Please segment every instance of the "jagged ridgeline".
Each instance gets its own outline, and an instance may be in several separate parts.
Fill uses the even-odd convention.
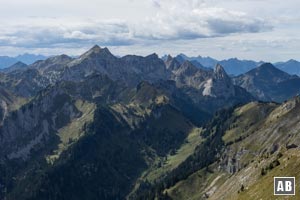
[[[18,63],[4,70],[0,74],[0,199],[16,200],[43,199],[169,199],[243,199],[247,197],[254,200],[259,193],[258,188],[269,182],[272,175],[280,175],[282,163],[292,172],[296,169],[290,160],[297,162],[298,130],[298,117],[299,97],[280,103],[257,102],[263,100],[283,101],[297,94],[298,77],[284,74],[267,64],[261,66],[253,72],[232,79],[218,63],[214,70],[195,65],[191,62],[169,57],[164,61],[154,54],[145,57],[130,55],[116,58],[107,48],[94,47],[77,58],[61,55],[38,61],[30,65]],[[273,92],[266,93],[268,83],[261,81],[261,75],[274,77],[270,83],[278,83]],[[281,92],[285,86],[289,87],[285,93]],[[251,84],[246,84],[249,78]]]

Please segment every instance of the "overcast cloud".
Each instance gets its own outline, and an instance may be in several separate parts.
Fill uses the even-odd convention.
[[[291,58],[300,59],[299,50],[300,43],[299,33],[300,29],[298,9],[300,4],[297,0],[287,0],[283,2],[278,0],[231,0],[227,1],[215,0],[188,0],[184,1],[168,0],[89,0],[82,1],[76,0],[69,0],[61,1],[57,0],[47,1],[29,0],[25,1],[17,0],[4,1],[0,0],[0,55],[14,55],[28,52],[33,53],[51,54],[64,53],[75,55],[80,53],[95,44],[102,46],[107,46],[116,54],[146,54],[154,52],[161,54],[169,53],[176,54],[181,52],[192,55],[212,56],[217,58],[234,57],[261,60],[272,60],[277,59],[285,60]]]

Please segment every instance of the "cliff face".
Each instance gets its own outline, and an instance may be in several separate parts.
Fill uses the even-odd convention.
[[[235,96],[235,88],[230,78],[226,73],[222,66],[218,64],[215,68],[213,75],[213,77],[207,80],[204,85],[204,89],[202,94],[205,96],[218,97],[222,97],[226,99],[231,97]]]
[[[38,145],[44,145],[46,141],[51,137],[50,133],[53,133],[68,123],[72,119],[80,116],[81,114],[75,107],[71,97],[61,90],[53,90],[43,94],[41,94],[29,103],[23,106],[18,110],[12,112],[6,117],[0,130],[1,140],[0,139],[1,147],[1,156],[5,156],[10,159],[17,158],[27,159],[28,156],[33,148]]]
[[[155,54],[150,55],[145,57],[137,56],[127,56],[120,58],[118,58],[112,55],[107,48],[102,49],[96,46],[78,58],[68,64],[68,66],[63,74],[63,80],[81,80],[90,75],[94,73],[98,73],[105,74],[113,80],[121,81],[129,85],[134,85],[138,84],[141,80],[146,80],[150,82],[154,82],[162,79],[166,79],[168,73],[162,60]]]
[[[51,135],[74,119],[81,115],[74,104],[77,99],[106,104],[113,103],[130,102],[134,89],[141,82],[153,84],[154,89],[143,92],[142,98],[147,98],[151,90],[164,94],[159,101],[167,100],[198,123],[204,119],[201,115],[207,116],[223,106],[240,102],[246,102],[252,99],[245,100],[244,96],[248,97],[245,91],[236,92],[237,88],[233,86],[230,79],[221,66],[217,65],[215,71],[199,69],[187,61],[180,64],[176,59],[169,57],[165,64],[155,53],[145,57],[131,55],[118,58],[111,54],[108,49],[95,46],[79,57],[74,59],[65,55],[55,56],[42,61],[38,61],[21,70],[15,70],[1,75],[0,85],[10,91],[2,90],[2,97],[7,96],[1,99],[0,114],[2,124],[1,129],[1,155],[6,156],[10,159],[15,158],[26,159],[35,146],[44,145]],[[187,113],[198,110],[200,114],[193,116]],[[172,86],[170,80],[174,80],[176,85]],[[21,98],[25,98],[24,103],[19,102]],[[233,101],[226,101],[232,97]]]

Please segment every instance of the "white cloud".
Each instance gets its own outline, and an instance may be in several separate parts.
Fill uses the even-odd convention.
[[[55,18],[33,17],[20,21],[16,21],[10,22],[0,28],[0,44],[6,46],[29,47],[44,47],[66,45],[76,45],[97,43],[110,46],[119,45],[130,45],[140,43],[152,42],[156,40],[174,40],[183,39],[181,40],[214,37],[219,37],[234,33],[257,32],[269,30],[271,26],[265,21],[261,19],[249,16],[243,12],[234,11],[213,7],[207,7],[202,1],[190,0],[180,2],[172,0],[152,0],[153,3],[157,9],[154,16],[133,21],[118,19],[98,20],[82,19],[78,20],[74,19]]]
[[[84,1],[76,0],[47,0],[43,1],[33,0],[22,1],[18,0],[12,0],[8,1],[0,0],[1,4],[0,11],[0,55],[11,54],[15,48],[16,54],[27,52],[50,54],[57,53],[77,54],[85,50],[96,43],[102,46],[108,46],[117,53],[123,54],[127,53],[144,54],[156,51],[160,53],[179,52],[195,54],[211,55],[216,57],[229,56],[233,57],[238,56],[260,59],[264,59],[295,56],[299,48],[300,14],[299,9],[300,1],[296,0],[205,0],[188,0],[184,1],[174,0],[88,0]]]
[[[136,26],[138,27],[134,32],[137,37],[161,40],[186,39],[193,39],[211,37],[219,37],[234,33],[247,33],[245,32],[254,33],[264,31],[271,30],[272,26],[267,21],[260,18],[248,16],[246,13],[237,11],[227,10],[223,8],[212,7],[208,7],[200,1],[196,1],[192,0],[188,1],[181,1],[184,3],[177,3],[173,0],[165,0],[158,3],[158,1],[153,1],[157,4],[159,4],[159,9],[157,15],[143,22],[141,26]]]
[[[0,44],[3,46],[30,47],[52,47],[64,45],[69,46],[73,45],[78,46],[86,43],[90,44],[100,43],[104,45],[114,46],[115,45],[128,45],[132,43],[129,29],[126,23],[122,21],[81,21],[71,22],[73,21],[50,18],[30,18],[22,21],[22,24],[29,24],[25,26],[17,23],[12,25],[4,26],[0,27]]]

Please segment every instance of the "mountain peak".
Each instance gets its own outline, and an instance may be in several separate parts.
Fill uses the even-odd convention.
[[[263,63],[263,64],[256,68],[246,73],[246,75],[251,75],[256,77],[260,76],[261,78],[272,77],[273,79],[280,78],[280,80],[283,79],[287,79],[291,76],[289,74],[283,71],[282,71],[274,66],[273,64],[269,63]]]
[[[99,52],[101,49],[101,47],[97,45],[95,45],[89,50],[92,50],[94,52]]]
[[[197,70],[197,67],[193,65],[193,63],[187,60],[183,62],[182,65],[182,66],[186,68],[193,69]]]
[[[258,67],[251,70],[250,71],[235,78],[234,81],[237,85],[242,87],[252,94],[258,99],[265,101],[273,101],[280,102],[284,100],[288,97],[289,98],[296,93],[293,91],[297,90],[298,92],[298,87],[292,86],[299,80],[285,72],[280,70],[270,63],[264,63]],[[285,98],[281,93],[286,95]]]
[[[153,53],[147,56],[146,57],[146,58],[151,59],[157,59],[160,57],[155,53]]]
[[[220,80],[222,79],[223,81],[223,79],[228,81],[230,82],[232,82],[228,80],[230,80],[230,78],[222,66],[223,65],[218,64],[215,66],[214,73],[214,78]]]
[[[179,73],[183,74],[187,76],[191,76],[195,74],[195,73],[199,71],[200,70],[189,61],[185,61],[180,65],[178,64],[180,64],[178,61],[177,65],[174,66],[177,66],[177,70],[175,67],[175,71],[176,69],[178,74]]]
[[[17,62],[11,66],[16,66],[16,65],[20,66],[24,66],[24,67],[28,65],[20,61],[19,61]]]
[[[188,59],[188,56],[182,53],[181,53],[177,56],[179,56],[186,60]]]
[[[276,77],[280,77],[286,79],[290,78],[290,75],[287,73],[279,69],[272,64],[270,63],[265,63],[261,65],[257,68],[256,72],[257,71],[259,71],[266,76],[268,75],[274,78]]]
[[[5,69],[19,69],[27,67],[28,65],[20,61],[17,62],[9,67]]]
[[[177,70],[180,66],[181,65],[179,61],[175,58],[171,57],[173,56],[168,55],[167,59],[165,63],[167,69],[173,70]]]
[[[111,53],[107,47],[103,47],[105,48],[100,49],[100,51],[111,54]]]
[[[277,69],[275,66],[270,63],[263,63],[263,64],[259,66],[259,68],[272,69]]]
[[[63,55],[54,56],[47,59],[45,61],[49,63],[49,62],[54,63],[70,62],[72,59],[72,58],[65,54],[61,54]]]
[[[173,57],[169,54],[167,57],[166,62],[171,62],[169,61],[173,60]]]
[[[27,66],[28,68],[28,65],[20,61],[19,61],[14,64],[6,68],[0,70],[3,71],[1,72],[7,73],[17,70],[22,70],[26,68]]]
[[[288,63],[298,63],[300,62],[294,59],[291,59],[286,62]]]
[[[221,67],[223,66],[218,63],[215,67],[214,72],[217,74],[226,74],[226,73],[223,67]]]
[[[84,58],[93,56],[97,55],[95,56],[111,57],[114,57],[113,53],[112,55],[111,53],[107,47],[103,48],[99,47],[101,46],[96,45],[94,46],[89,50],[81,56],[80,57],[80,58]]]

